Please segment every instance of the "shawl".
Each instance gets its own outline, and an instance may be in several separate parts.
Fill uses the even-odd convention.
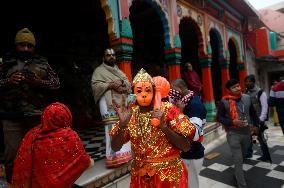
[[[121,104],[122,98],[122,94],[118,93],[114,90],[109,90],[108,87],[110,82],[117,80],[122,80],[125,85],[125,89],[128,92],[124,94],[130,94],[131,92],[131,85],[126,76],[118,67],[117,65],[114,65],[114,67],[109,66],[103,63],[101,65],[96,68],[92,76],[91,85],[92,85],[93,95],[96,103],[98,103],[100,99],[104,94],[105,96],[108,109],[108,110],[113,108],[112,105],[112,99],[116,99],[114,100],[119,104]]]
[[[28,132],[24,138],[19,148],[14,164],[12,183],[12,188],[67,188],[72,186],[73,184],[79,177],[90,165],[90,158],[85,151],[82,143],[76,132],[71,129],[72,123],[72,117],[71,113],[67,107],[60,103],[53,103],[44,110],[41,121],[41,125],[35,127]]]
[[[202,86],[200,79],[197,73],[194,70],[190,71],[183,72],[182,77],[183,81],[184,79],[188,87],[188,89],[192,91],[196,94],[200,94]]]

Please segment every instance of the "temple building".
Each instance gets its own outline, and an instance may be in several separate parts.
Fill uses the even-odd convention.
[[[279,3],[265,8],[258,11],[261,20],[264,25],[263,27],[254,30],[250,29],[249,51],[255,53],[248,53],[252,55],[252,61],[248,61],[248,72],[256,75],[262,88],[264,88],[268,94],[273,82],[278,81],[280,77],[284,75],[284,28],[283,24],[284,20],[284,1]]]
[[[93,99],[90,82],[93,71],[102,61],[104,48],[111,47],[115,49],[119,66],[126,74],[131,81],[140,68],[144,68],[153,76],[162,75],[170,81],[181,77],[181,73],[186,62],[191,62],[194,69],[198,74],[203,84],[202,97],[208,112],[206,132],[215,132],[211,139],[217,138],[221,126],[215,123],[216,107],[222,96],[227,92],[224,85],[231,78],[239,79],[243,89],[244,87],[244,78],[249,73],[256,73],[261,74],[262,69],[258,68],[257,62],[264,63],[268,58],[277,56],[283,41],[279,43],[279,36],[270,32],[265,26],[264,22],[260,20],[260,14],[245,0],[121,0],[82,0],[56,1],[40,0],[20,1],[10,0],[0,5],[5,12],[11,12],[8,16],[1,10],[0,57],[10,50],[14,48],[14,38],[17,31],[26,26],[34,33],[37,40],[36,52],[48,58],[50,64],[59,75],[61,83],[61,89],[53,94],[56,99],[68,105],[72,111],[74,119],[74,128],[78,131],[86,146],[87,151],[99,162],[103,157],[104,147],[103,128],[100,122],[99,110]],[[83,178],[77,183],[83,186],[98,187],[105,185],[122,175],[116,175],[110,176],[111,172],[105,169],[100,171],[103,175],[88,176],[87,180]],[[122,174],[127,174],[129,166],[119,168]],[[283,62],[283,56],[281,56],[278,60]],[[110,177],[101,181],[102,177]],[[94,150],[94,145],[100,145]],[[90,139],[90,143],[83,139]],[[262,50],[257,50],[258,46]],[[88,172],[92,173],[95,169]]]
[[[249,26],[258,27],[258,13],[245,1],[230,0],[226,1],[220,0],[111,0],[61,1],[54,4],[49,1],[38,2],[34,0],[27,2],[16,2],[12,1],[2,6],[6,9],[14,13],[10,15],[9,21],[5,19],[5,15],[1,16],[2,30],[0,55],[13,48],[13,39],[16,32],[19,28],[28,27],[34,32],[38,41],[37,52],[47,57],[50,63],[59,74],[62,82],[62,87],[58,97],[76,112],[74,116],[80,127],[92,120],[97,110],[93,101],[90,87],[90,77],[94,68],[101,63],[103,50],[107,47],[113,47],[117,51],[119,67],[127,74],[130,81],[141,67],[145,68],[152,76],[161,75],[171,80],[179,78],[185,62],[190,61],[202,80],[204,102],[208,111],[207,121],[214,121],[216,105],[226,91],[223,84],[230,78],[236,78],[240,80],[243,87],[243,79],[246,75],[248,63],[246,55],[249,48],[248,42]]]

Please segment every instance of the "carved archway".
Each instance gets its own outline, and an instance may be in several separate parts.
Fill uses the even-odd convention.
[[[164,50],[170,47],[170,39],[168,22],[166,16],[166,15],[160,6],[156,1],[146,0],[134,0],[131,4],[130,9],[130,13],[129,17],[133,35],[133,40],[132,71],[134,75],[143,67],[145,69],[153,76],[159,75],[167,77],[167,64],[165,64],[165,57]]]
[[[105,13],[106,17],[106,19],[108,27],[108,32],[110,39],[112,39],[116,38],[116,35],[114,31],[114,26],[115,28],[114,23],[115,25],[113,18],[111,8],[108,3],[108,0],[100,0],[101,2],[101,6]]]
[[[171,48],[170,39],[170,30],[169,19],[167,13],[165,13],[165,12],[158,1],[154,0],[133,0],[129,6],[130,7],[136,2],[144,2],[150,5],[155,11],[159,16],[162,23],[163,28],[164,32],[165,49],[167,49]],[[101,1],[105,1],[107,0],[103,0]]]
[[[182,49],[181,50],[182,59],[181,60],[182,64],[182,68],[184,63],[188,62],[188,61],[192,63],[193,67],[198,73],[201,78],[201,68],[199,60],[199,57],[205,54],[204,49],[204,44],[202,36],[202,33],[198,25],[195,20],[194,20],[190,17],[184,17],[180,20],[179,29],[179,34],[181,42]]]
[[[237,57],[237,62],[240,62],[241,61],[241,57],[240,46],[238,42],[235,37],[230,37],[229,42],[231,40],[235,46],[236,47]]]
[[[223,45],[222,39],[220,34],[218,30],[214,28],[213,28],[209,30],[210,39],[210,43],[212,51],[211,68],[213,86],[214,98],[216,102],[220,101],[222,96],[222,83],[221,70],[221,66],[224,60]]]
[[[238,44],[235,38],[231,37],[229,40],[228,45],[229,55],[229,59],[228,59],[230,63],[229,64],[229,68],[230,78],[232,78],[240,80],[239,77],[239,70],[238,65],[240,62],[240,49]]]

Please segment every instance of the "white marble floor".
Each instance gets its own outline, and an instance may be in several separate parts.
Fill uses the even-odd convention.
[[[258,167],[252,170],[257,176],[258,172],[256,171],[263,171],[263,177],[260,172],[259,176],[265,178],[265,176],[270,177],[275,180],[279,179],[282,183],[284,179],[284,163],[283,158],[273,158],[278,156],[284,156],[284,152],[283,148],[284,144],[284,137],[280,127],[275,127],[270,123],[269,129],[265,132],[268,139],[268,144],[269,148],[277,147],[271,151],[272,158],[276,160],[273,161],[274,164],[267,163],[259,161],[251,164],[244,164],[243,168],[246,172],[250,170],[254,167]],[[207,176],[199,176],[200,184],[200,188],[231,188],[235,186],[225,184],[219,181],[214,180]],[[221,173],[224,171],[228,172],[228,166],[222,164],[214,163],[206,167],[208,169],[213,170],[217,173]],[[272,182],[265,186],[270,186],[274,188],[284,188],[284,184],[280,185],[279,184],[275,185]],[[252,160],[253,162],[260,156],[254,153]],[[251,184],[252,187],[257,187],[253,184]],[[233,171],[229,172],[233,175]],[[222,180],[219,176],[218,180]],[[204,166],[202,170],[206,169]],[[248,175],[253,172],[249,172]],[[224,176],[225,179],[228,176]],[[252,183],[252,181],[249,182]]]
[[[267,132],[268,140],[268,144],[271,148],[272,147],[276,145],[280,145],[284,146],[284,138],[281,132],[281,131],[280,127],[275,127],[271,126]],[[223,183],[203,176],[199,176],[200,186],[200,188],[235,188],[234,186],[228,185]],[[210,152],[210,151],[224,143],[225,139],[224,135],[219,138],[219,139],[215,140],[215,142],[211,143],[206,146],[205,147],[207,151],[206,153]],[[129,187],[130,177],[126,177],[120,184],[105,186],[108,188],[112,188],[116,186],[116,188],[120,188]],[[284,173],[282,172],[274,171],[272,170],[271,172],[267,174],[268,176],[279,179],[280,178],[284,179],[283,175]],[[206,168],[208,168],[213,169],[217,171],[223,171],[227,169],[227,167],[223,165],[213,164],[210,166]],[[266,163],[259,162],[261,163],[257,164],[260,165],[265,168],[269,169],[273,167],[275,167],[275,165],[269,165]],[[244,170],[247,171],[252,168],[252,165],[246,164],[244,166]],[[284,166],[284,160],[280,165]],[[254,155],[255,158],[260,156]],[[284,188],[284,185],[280,187]],[[264,165],[268,165],[267,167]]]
[[[227,185],[223,183],[207,178],[202,176],[199,176],[200,186],[200,188],[234,188],[233,186]]]

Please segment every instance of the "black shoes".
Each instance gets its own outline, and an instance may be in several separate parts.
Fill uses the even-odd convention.
[[[266,158],[262,156],[258,158],[257,159],[257,160],[265,162],[269,162],[272,163],[272,160],[270,158]]]
[[[249,159],[253,157],[253,155],[251,154],[246,154],[245,159]]]

